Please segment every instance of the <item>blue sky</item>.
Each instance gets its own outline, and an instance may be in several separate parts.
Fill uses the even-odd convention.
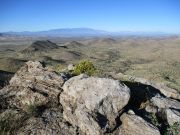
[[[72,28],[85,27],[103,30],[112,31],[134,31],[159,32],[163,32],[180,33],[180,0],[0,0],[0,32],[9,31],[35,31],[52,29],[61,28]]]

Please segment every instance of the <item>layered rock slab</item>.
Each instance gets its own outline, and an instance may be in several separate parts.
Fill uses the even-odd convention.
[[[140,117],[134,114],[131,114],[125,113],[121,116],[120,120],[121,118],[122,123],[121,127],[119,129],[118,135],[160,135],[160,133],[158,129],[157,128]]]

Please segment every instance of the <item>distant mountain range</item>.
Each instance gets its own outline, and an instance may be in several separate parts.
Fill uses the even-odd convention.
[[[8,32],[0,33],[0,35],[11,35],[28,36],[59,36],[64,37],[81,36],[95,36],[108,35],[112,33],[105,31],[101,30],[97,30],[88,28],[64,28],[62,29],[55,29],[44,31],[40,31],[32,32],[28,31],[18,32],[10,32],[12,31]]]
[[[172,34],[160,32],[133,32],[129,31],[115,32],[111,32],[100,30],[93,29],[89,28],[64,28],[62,29],[55,29],[44,31],[39,31],[33,32],[27,31],[19,32],[15,32],[9,31],[11,32],[6,32],[0,33],[0,36],[42,36],[63,37],[77,37],[86,36],[109,36],[130,35],[148,36],[159,35],[172,35]]]

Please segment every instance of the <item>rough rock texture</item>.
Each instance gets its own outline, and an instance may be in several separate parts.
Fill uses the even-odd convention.
[[[121,117],[122,124],[119,130],[119,135],[160,135],[160,133],[158,129],[154,126],[150,124],[140,117],[136,115],[132,114],[128,114],[124,113]]]
[[[180,124],[180,96],[179,92],[166,86],[165,84],[161,83],[155,83],[143,78],[138,78],[131,76],[125,75],[120,73],[118,74],[112,73],[109,75],[113,78],[119,79],[123,80],[126,85],[130,88],[131,92],[131,96],[130,101],[128,104],[130,109],[132,109],[139,115],[156,126],[157,126],[161,133],[161,134],[165,134],[166,130],[165,129],[165,125],[169,125],[169,129],[173,130],[171,126],[175,123],[176,123]],[[138,132],[139,128],[137,128]],[[169,131],[172,132],[174,131]]]
[[[161,93],[165,95],[166,97],[171,98],[172,98],[180,100],[180,95],[178,91],[174,89],[167,87],[165,84],[161,83],[157,83],[159,84],[155,84],[154,87],[155,87],[161,91]]]
[[[34,61],[29,61],[20,69],[10,81],[10,85],[12,86],[16,86],[35,87],[35,84],[33,83],[41,84],[44,89],[47,87],[54,90],[63,85],[64,81],[63,79],[54,72],[50,71],[48,71],[48,68],[44,68],[42,64],[41,63],[37,61],[33,62]]]
[[[112,72],[110,73],[109,74],[109,75],[116,79],[124,80],[129,81],[137,82],[143,84],[151,86],[157,89],[164,95],[169,98],[172,98],[180,100],[180,93],[176,90],[168,87],[163,83],[156,83],[143,78],[138,78],[133,76],[127,75],[125,75],[121,73],[116,74]]]
[[[151,98],[150,101],[152,105],[153,103],[153,105],[158,107],[160,109],[165,109],[169,108],[180,109],[180,102],[179,102],[176,100],[164,97],[161,96],[157,94],[157,95]]]
[[[69,64],[67,68],[69,71],[70,71],[74,70],[75,66],[73,64]]]
[[[62,116],[62,112],[61,114],[58,109],[54,108],[50,109],[48,109],[43,112],[41,117],[32,117],[26,121],[22,127],[18,130],[17,135],[51,135],[73,135],[77,134],[76,131],[76,129],[71,126],[67,123],[65,122]]]
[[[11,108],[4,110],[0,110],[0,134],[3,135],[15,135],[17,132],[18,128],[19,128],[25,123],[23,123],[26,119],[26,114],[22,111],[18,109],[12,108]]]
[[[145,79],[134,79],[134,81],[124,81],[123,84],[116,80],[104,78],[90,77],[85,75],[81,75],[74,77],[69,73],[64,73],[56,74],[52,68],[43,67],[43,65],[39,62],[35,62],[29,61],[18,71],[10,81],[9,85],[0,90],[0,134],[4,134],[21,135],[27,134],[34,135],[111,135],[155,135],[164,134],[166,130],[171,133],[175,133],[176,127],[180,122],[180,112],[179,93],[171,89],[168,89],[161,85],[157,86]]]
[[[128,102],[130,97],[130,91],[126,86],[121,84],[117,81],[110,79],[90,77],[86,77],[84,74],[77,76],[70,79],[66,82],[65,83],[63,87],[63,91],[60,96],[60,102],[62,105],[64,110],[63,115],[66,120],[73,125],[76,126],[80,127],[80,129],[89,135],[97,135],[101,133],[101,131],[108,131],[108,129],[112,129],[116,126],[116,122],[115,119],[117,118],[118,114],[122,109]]]
[[[57,101],[58,96],[62,90],[61,87],[63,85],[64,81],[62,77],[51,71],[47,71],[49,70],[45,68],[44,69],[41,63],[36,61],[36,62],[29,61],[18,71],[10,81],[10,85],[6,87],[1,90],[0,91],[1,100],[3,99],[11,106],[15,106],[19,108],[24,109],[29,105],[35,105],[33,104],[40,105],[45,104],[51,101],[55,100]]]
[[[180,100],[180,93],[179,95],[178,91],[168,87],[163,83],[157,83],[151,82],[146,79],[142,78],[133,78],[133,81],[148,85],[149,85],[157,89],[164,95],[169,98],[172,98]]]
[[[121,74],[122,73],[118,74],[111,73],[111,76],[114,78],[119,78],[133,81],[130,83],[126,84],[131,90],[131,100],[130,104],[131,104],[134,106],[138,105],[136,104],[141,104],[140,106],[141,110],[143,107],[147,113],[159,114],[158,115],[159,117],[164,120],[164,123],[163,124],[167,122],[169,125],[173,125],[175,123],[180,123],[180,104],[179,99],[180,101],[180,95],[178,91],[168,87],[165,84],[161,83],[155,83],[143,78],[138,78]],[[134,107],[133,109],[139,109]]]
[[[35,135],[75,135],[78,130],[65,121],[62,116],[62,109],[59,103],[59,94],[61,93],[64,80],[61,76],[57,74],[50,69],[42,67],[44,66],[39,62],[35,62],[29,61],[18,71],[10,81],[10,85],[0,90],[0,134],[2,133],[1,130],[8,133],[6,134],[26,135],[24,134]]]
[[[153,113],[155,112],[156,113],[158,112],[159,113],[161,118],[168,122],[169,125],[173,125],[176,122],[180,123],[180,111],[179,113],[180,107],[180,102],[176,100],[165,97],[163,97],[157,94],[156,96],[155,96],[150,99],[150,102],[151,108],[148,104],[146,107],[146,111]],[[155,106],[157,108],[156,111],[152,111]],[[150,108],[152,109],[149,109]]]
[[[180,112],[174,109],[166,109],[165,112],[166,115],[165,115],[167,118],[167,122],[170,124],[168,125],[172,125],[177,122],[178,123],[180,123]]]

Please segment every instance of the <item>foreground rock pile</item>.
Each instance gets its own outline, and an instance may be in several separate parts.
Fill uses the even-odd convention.
[[[170,94],[169,90],[164,89],[159,90],[158,88],[146,83],[134,82],[125,82],[123,83],[113,79],[93,77],[89,77],[84,74],[67,79],[67,77],[58,74],[53,70],[43,66],[40,62],[35,62],[29,61],[18,71],[10,81],[9,85],[0,90],[0,134],[2,133],[20,135],[24,135],[28,134],[33,135],[74,135],[78,134],[83,135],[101,135],[105,134],[110,135],[158,135],[167,133],[170,134],[179,134],[180,112],[180,104],[179,93],[173,92],[172,96],[168,96],[164,93]],[[170,128],[175,124],[175,132]]]

